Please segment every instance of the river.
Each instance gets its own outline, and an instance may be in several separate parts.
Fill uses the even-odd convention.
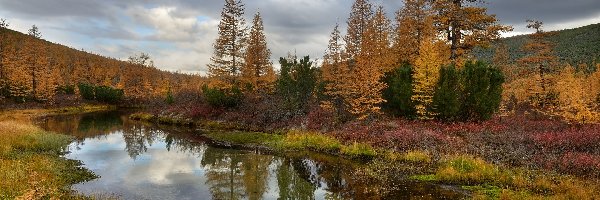
[[[88,182],[73,185],[72,189],[83,194],[116,197],[123,199],[306,199],[462,199],[465,194],[451,187],[413,181],[399,180],[392,189],[387,185],[363,178],[358,171],[363,164],[332,156],[309,153],[279,156],[254,150],[242,150],[219,147],[211,145],[210,140],[202,136],[202,131],[189,128],[157,125],[129,120],[126,111],[112,111],[84,114],[51,116],[40,119],[37,123],[44,129],[73,136],[76,140],[68,146],[67,158],[82,161],[85,167],[101,177]]]

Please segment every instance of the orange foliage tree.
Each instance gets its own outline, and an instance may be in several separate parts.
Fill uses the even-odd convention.
[[[477,46],[487,46],[489,42],[499,38],[502,32],[512,31],[511,27],[499,24],[495,15],[487,14],[487,8],[476,6],[477,2],[484,2],[481,0],[432,0],[432,9],[437,13],[435,20],[436,26],[440,34],[445,35],[450,44],[450,59],[456,63],[462,63],[461,61],[468,52]]]
[[[372,8],[372,4],[367,0],[356,0],[353,5],[351,11],[350,16],[347,22],[348,26],[346,35],[344,38],[346,45],[346,52],[351,60],[355,59],[360,52],[363,38],[369,23],[374,14]]]
[[[242,76],[242,82],[250,85],[252,89],[261,91],[270,90],[272,85],[276,79],[272,63],[270,60],[271,52],[267,46],[266,37],[264,33],[264,28],[262,19],[260,13],[257,13],[254,18],[252,27],[250,33],[247,50],[245,53],[245,64],[241,70]]]
[[[208,73],[213,87],[228,88],[238,84],[241,72],[241,68],[245,65],[244,60],[244,55],[247,39],[247,29],[244,17],[244,6],[240,0],[225,0],[225,5],[221,13],[221,20],[218,27],[219,32],[219,36],[213,45],[214,51],[211,62],[208,66]]]

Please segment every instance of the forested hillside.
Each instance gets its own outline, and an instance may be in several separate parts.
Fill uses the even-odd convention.
[[[133,62],[127,62],[71,48],[40,39],[39,35],[25,34],[5,28],[0,28],[0,102],[5,101],[27,102],[32,101],[53,103],[60,94],[72,94],[84,92],[89,94],[82,94],[84,99],[95,99],[101,101],[129,100],[136,101],[152,98],[166,98],[168,93],[178,93],[184,91],[198,91],[203,83],[203,78],[197,75],[189,75],[162,71],[153,67]]]
[[[594,24],[578,28],[551,32],[550,31],[547,39],[555,44],[554,52],[561,63],[569,63],[574,66],[585,63],[589,68],[582,70],[590,71],[594,71],[590,69],[594,67],[593,63],[597,63],[600,62],[600,24]],[[502,43],[507,45],[510,61],[514,62],[528,54],[521,48],[528,41],[528,35],[520,35],[501,39],[489,48],[486,49],[478,48],[473,52],[476,57],[487,61],[491,61],[494,55],[496,46]]]

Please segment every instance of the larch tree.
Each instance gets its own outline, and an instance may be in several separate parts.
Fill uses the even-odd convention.
[[[275,80],[276,79],[271,60],[270,62],[271,52],[267,46],[266,35],[265,37],[263,22],[260,13],[256,13],[253,20],[253,24],[249,36],[247,49],[245,53],[245,64],[241,70],[243,82],[250,85],[252,89],[261,91],[268,90]]]
[[[433,9],[437,15],[435,22],[439,32],[445,35],[450,45],[450,59],[456,63],[460,63],[465,54],[477,46],[487,46],[492,41],[499,38],[501,33],[511,31],[512,27],[500,25],[495,15],[491,15],[487,13],[487,8],[477,6],[476,2],[485,2],[482,0],[431,0]]]
[[[5,29],[9,27],[10,24],[5,20],[7,19],[1,18],[0,19],[0,28],[5,28]]]
[[[28,30],[28,35],[29,35],[35,38],[40,39],[42,36],[41,32],[40,32],[38,27],[36,25],[32,25],[32,28]]]
[[[551,104],[549,94],[549,88],[552,83],[551,79],[547,76],[555,70],[551,69],[558,64],[558,59],[554,54],[554,44],[546,39],[551,34],[543,31],[543,22],[535,20],[527,20],[528,23],[527,28],[535,29],[535,32],[529,36],[529,41],[521,49],[527,53],[527,55],[518,61],[521,65],[528,66],[528,69],[535,79],[537,83],[536,87],[530,88],[529,94],[534,97],[531,103],[535,106],[545,107]]]
[[[390,36],[390,22],[385,13],[383,7],[378,7],[374,16],[369,23],[364,33],[360,48],[361,50],[356,58],[356,66],[350,69],[350,78],[343,84],[347,103],[351,113],[358,117],[358,119],[364,119],[379,114],[381,109],[380,105],[385,101],[382,97],[382,92],[387,85],[381,81],[386,71],[391,71],[393,60],[390,51],[389,34]]]
[[[413,95],[411,99],[415,102],[415,107],[417,111],[417,117],[421,119],[432,119],[436,115],[431,110],[431,105],[432,103],[436,85],[440,75],[440,67],[444,64],[445,60],[442,52],[441,54],[440,48],[442,41],[437,40],[437,34],[432,31],[434,28],[432,23],[426,23],[427,25],[425,29],[426,34],[424,34],[423,39],[420,43],[419,50],[419,55],[415,61],[413,77]],[[434,20],[429,16],[426,21],[431,22]]]
[[[347,81],[349,74],[343,42],[339,29],[339,24],[336,24],[331,34],[328,47],[323,58],[323,61],[321,69],[321,80],[323,81],[324,89],[324,94],[326,95],[326,99],[321,104],[323,108],[332,109],[336,112],[337,117],[343,117],[345,108],[343,94],[344,89],[342,84]]]
[[[585,75],[581,72],[577,73],[573,67],[569,65],[566,67],[558,74],[558,78],[555,89],[558,94],[558,114],[568,120],[573,122],[582,123],[598,122],[600,119],[598,112],[594,112],[594,96],[589,92],[593,89],[588,86],[593,86],[586,81]]]
[[[245,49],[247,41],[247,29],[244,17],[244,4],[239,0],[225,0],[225,4],[221,14],[222,18],[218,26],[219,36],[213,45],[214,51],[210,64],[208,64],[208,74],[212,81],[212,85],[216,87],[227,88],[237,84],[241,73],[241,68],[245,65],[244,60]]]
[[[393,48],[396,58],[396,66],[405,63],[413,64],[419,53],[420,42],[423,38],[423,30],[425,27],[425,19],[432,14],[427,0],[404,0],[404,7],[396,12],[396,20],[395,35],[393,43]]]
[[[348,26],[347,30],[347,34],[344,39],[346,46],[346,52],[351,60],[355,59],[361,50],[362,40],[370,21],[374,14],[372,8],[372,4],[367,0],[356,0],[353,5],[351,11],[350,16],[347,22]]]

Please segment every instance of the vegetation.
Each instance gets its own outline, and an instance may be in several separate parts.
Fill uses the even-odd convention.
[[[593,24],[582,27],[549,32],[550,33],[547,37],[547,41],[553,42],[554,46],[553,50],[560,63],[568,63],[573,66],[582,71],[587,72],[595,71],[596,69],[595,63],[598,63],[598,59],[600,56],[600,51],[599,46],[600,36],[598,36],[600,31],[600,24]],[[522,48],[529,38],[529,35],[520,35],[511,37],[498,39],[500,40],[492,44],[490,48],[476,48],[473,53],[479,59],[488,61],[492,61],[496,51],[502,44],[506,45],[508,57],[507,62],[513,63],[528,54]],[[583,68],[579,69],[581,65]],[[519,68],[523,67],[515,66]]]
[[[15,121],[0,121],[0,134],[3,139],[0,142],[0,178],[2,181],[0,184],[0,198],[7,199],[17,198],[20,199],[42,199],[49,198],[72,199],[80,198],[70,191],[70,185],[96,178],[91,172],[81,167],[81,163],[74,160],[69,160],[61,156],[63,153],[63,148],[71,142],[71,138],[67,136],[44,132],[40,129],[32,125]]]

